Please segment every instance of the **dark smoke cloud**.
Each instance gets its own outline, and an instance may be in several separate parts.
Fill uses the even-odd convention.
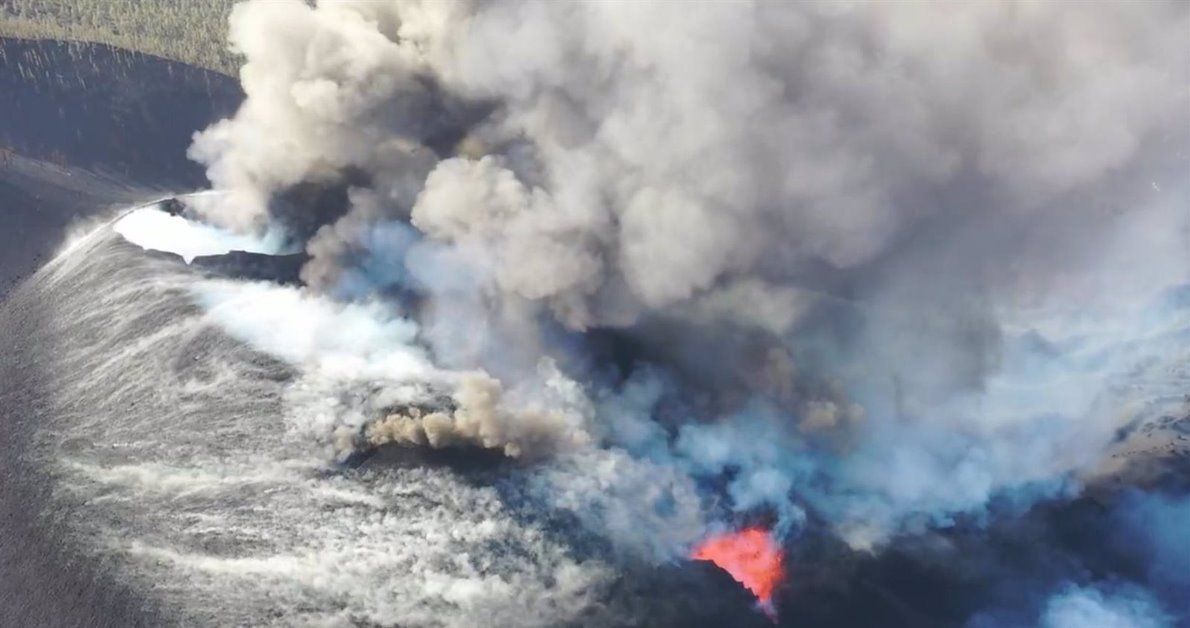
[[[300,184],[345,189],[346,209],[307,240],[306,292],[255,325],[233,307],[220,310],[244,338],[269,347],[269,328],[325,315],[328,329],[372,316],[406,330],[361,343],[344,336],[296,357],[328,391],[364,378],[407,393],[342,410],[327,426],[342,446],[398,441],[444,446],[465,442],[535,459],[542,496],[634,555],[662,561],[682,554],[697,537],[739,515],[766,511],[784,534],[820,520],[854,548],[879,549],[896,535],[945,528],[963,517],[988,517],[989,502],[1069,498],[1102,467],[1112,438],[1144,408],[1176,402],[1187,382],[1169,374],[1184,366],[1190,311],[1161,295],[1190,281],[1190,207],[1185,176],[1190,135],[1190,12],[1183,3],[959,4],[672,3],[256,2],[240,4],[231,16],[231,42],[247,59],[240,75],[248,98],[238,114],[197,135],[191,151],[220,191],[200,208],[211,221],[246,231],[286,222],[278,205]],[[1071,587],[1042,611],[1049,626],[1098,613],[1127,618],[1149,607],[1139,598]],[[391,366],[411,354],[417,369]]]

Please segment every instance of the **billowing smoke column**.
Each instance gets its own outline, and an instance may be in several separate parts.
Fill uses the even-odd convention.
[[[1176,408],[1187,388],[1161,367],[1187,358],[1188,309],[1170,291],[1190,282],[1187,168],[1190,127],[1190,11],[1184,3],[725,3],[381,2],[323,2],[314,7],[295,1],[241,3],[229,20],[247,100],[236,115],[198,134],[191,150],[221,194],[199,198],[206,219],[244,232],[321,223],[306,241],[305,289],[252,301],[232,286],[212,289],[201,298],[237,334],[309,367],[303,394],[329,400],[311,428],[340,454],[385,443],[492,448],[536,465],[542,501],[570,512],[627,556],[662,561],[684,556],[708,532],[764,515],[784,540],[817,521],[855,548],[879,549],[892,538],[983,516],[990,501],[1021,503],[1077,493],[1084,478],[1099,470],[1117,430],[1157,402]],[[312,188],[344,193],[335,207],[309,201]],[[1055,618],[1082,609],[1055,603]]]

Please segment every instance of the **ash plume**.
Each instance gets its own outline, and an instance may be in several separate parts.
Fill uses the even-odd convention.
[[[455,407],[448,411],[423,411],[415,407],[405,409],[389,414],[379,421],[367,425],[365,434],[368,445],[375,447],[390,443],[408,443],[439,448],[460,444],[473,444],[489,448],[500,447],[507,456],[518,457],[525,451],[539,451],[560,448],[563,444],[545,443],[566,432],[565,428],[557,424],[563,418],[547,412],[515,414],[501,413],[496,406],[501,390],[498,382],[492,378],[468,377],[460,383],[454,393]],[[583,432],[576,432],[570,445],[584,445],[587,438]]]
[[[341,190],[344,206],[306,239],[305,294],[261,326],[244,307],[219,310],[224,324],[251,343],[268,347],[273,330],[323,317],[329,341],[292,356],[327,399],[364,381],[385,391],[334,406],[314,432],[347,434],[349,446],[472,444],[535,460],[539,493],[632,556],[661,562],[683,556],[704,533],[764,511],[787,539],[819,521],[854,549],[878,551],[896,538],[991,516],[990,503],[1070,498],[1104,465],[1117,433],[1142,414],[1187,392],[1185,379],[1164,375],[1161,392],[1134,383],[1137,371],[1186,361],[1190,310],[1167,297],[1190,283],[1190,192],[1185,175],[1190,141],[1190,14],[1184,3],[948,4],[715,3],[691,8],[680,3],[254,2],[239,4],[230,17],[232,47],[246,58],[240,75],[247,99],[236,115],[196,135],[191,151],[222,195],[197,206],[208,221],[246,232],[283,228],[304,208],[291,197],[299,185]],[[1077,614],[1148,612],[1148,595],[1119,598],[1073,588],[1040,612],[1051,626]],[[455,405],[428,410],[417,404],[441,392]],[[368,337],[376,323],[400,325],[398,336]]]

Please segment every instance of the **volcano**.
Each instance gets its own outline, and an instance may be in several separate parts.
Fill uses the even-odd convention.
[[[0,40],[0,282],[0,625],[656,626],[1160,627],[1188,624],[1190,492],[1190,184],[1184,176],[1190,138],[1190,7],[1175,3],[1037,5],[733,3],[243,1],[227,14],[228,43],[242,65],[237,80],[133,52],[76,43]],[[31,0],[0,17],[41,15]]]

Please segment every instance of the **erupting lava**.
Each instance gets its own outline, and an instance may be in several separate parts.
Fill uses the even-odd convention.
[[[696,560],[708,560],[724,570],[754,594],[771,618],[775,613],[772,603],[772,595],[777,585],[784,576],[783,555],[782,550],[767,531],[761,528],[747,528],[742,530],[711,537],[697,546],[690,556]]]

